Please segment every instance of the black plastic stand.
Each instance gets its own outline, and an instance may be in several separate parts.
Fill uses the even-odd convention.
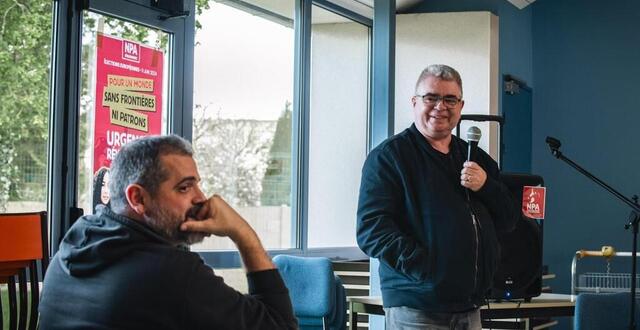
[[[579,172],[591,180],[595,182],[619,199],[624,202],[632,208],[629,218],[629,222],[625,225],[625,229],[632,228],[633,239],[632,256],[631,287],[631,294],[629,329],[636,330],[635,315],[636,291],[636,266],[637,244],[638,229],[640,218],[640,206],[638,203],[638,196],[634,196],[632,200],[623,195],[598,178],[593,175],[571,160],[563,155],[559,150],[561,143],[560,141],[552,137],[547,136],[546,141],[550,148],[553,155],[557,158],[562,160],[567,163]]]

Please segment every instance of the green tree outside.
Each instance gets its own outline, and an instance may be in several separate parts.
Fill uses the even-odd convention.
[[[0,104],[0,212],[4,212],[8,201],[27,199],[45,202],[46,196],[46,176],[49,103],[49,86],[51,43],[51,25],[52,1],[29,0],[31,1],[4,1],[0,3],[0,42],[0,94],[3,98]]]
[[[266,206],[272,206],[291,205],[291,147],[292,117],[291,102],[286,101],[284,109],[277,122],[273,143],[270,148],[269,153],[266,172],[262,181],[261,205]]]

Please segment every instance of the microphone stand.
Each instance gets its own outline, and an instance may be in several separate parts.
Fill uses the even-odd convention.
[[[640,204],[638,204],[638,196],[634,195],[632,200],[623,195],[607,184],[587,171],[583,168],[562,154],[559,149],[561,145],[560,141],[552,137],[547,136],[546,141],[550,148],[552,155],[561,160],[567,163],[579,172],[602,187],[620,200],[630,206],[632,210],[629,217],[628,222],[625,226],[626,231],[627,229],[632,228],[633,239],[632,256],[631,288],[631,295],[629,329],[636,330],[635,315],[636,291],[636,275],[637,273],[636,266],[637,244],[638,230],[640,219]]]

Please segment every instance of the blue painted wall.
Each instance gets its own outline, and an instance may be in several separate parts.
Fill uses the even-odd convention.
[[[635,145],[640,129],[640,96],[638,78],[640,67],[640,2],[633,0],[539,0],[523,10],[519,10],[505,0],[428,0],[410,10],[413,12],[490,11],[500,17],[500,74],[511,74],[525,81],[533,89],[532,172],[543,176],[548,188],[548,206],[545,227],[545,262],[558,277],[550,283],[555,292],[570,292],[570,262],[575,251],[582,248],[599,249],[602,244],[613,244],[620,250],[630,250],[631,235],[622,228],[630,211],[625,205],[560,161],[550,156],[544,140],[548,134],[562,139],[565,154],[628,196],[640,192],[640,173],[636,164],[640,159],[640,147]],[[630,269],[619,267],[613,271],[626,272]]]
[[[545,224],[544,259],[558,277],[551,283],[555,291],[569,293],[571,288],[570,263],[575,251],[580,249],[599,250],[602,245],[612,245],[620,251],[631,251],[631,233],[623,228],[630,210],[627,206],[574,170],[568,165],[552,157],[543,141],[547,135],[559,138],[563,144],[561,149],[565,155],[627,196],[640,193],[640,183],[638,134],[640,126],[640,106],[638,77],[640,73],[640,2],[633,0],[538,0],[533,5],[533,62],[535,85],[533,101],[532,169],[544,177],[548,188],[547,207],[548,219]],[[604,260],[578,262],[578,272],[588,269],[602,273],[607,269]],[[629,263],[615,263],[612,272],[631,272]],[[559,328],[570,328],[566,319]]]
[[[602,1],[598,0],[539,0],[533,4],[533,62],[535,85],[533,101],[533,130],[532,169],[544,177],[548,188],[548,220],[545,224],[545,261],[558,276],[552,285],[557,291],[570,292],[570,264],[574,251],[581,249],[599,250],[602,245],[614,245],[618,250],[631,251],[631,234],[623,228],[630,210],[627,206],[562,162],[552,157],[543,141],[548,134],[561,140],[564,154],[627,196],[640,192],[640,149],[638,142],[640,123],[640,63],[640,2],[633,0]],[[620,267],[612,271],[629,272],[630,268]],[[604,272],[603,261],[597,271]]]
[[[547,134],[559,138],[563,144],[561,149],[566,155],[626,195],[640,194],[640,148],[638,144],[640,131],[640,0],[540,0],[520,11],[505,0],[428,0],[410,9],[410,13],[470,11],[490,11],[500,17],[500,75],[510,74],[524,81],[533,89],[532,156],[532,172],[543,176],[547,187],[547,219],[545,223],[544,261],[558,277],[549,283],[555,292],[570,293],[570,264],[575,251],[581,249],[599,250],[601,245],[613,245],[620,251],[631,251],[631,234],[623,229],[630,211],[627,206],[562,162],[552,157],[544,141]],[[589,270],[605,272],[605,261],[596,260],[592,263],[584,262]],[[612,272],[630,272],[628,264],[614,262]],[[570,319],[564,319],[559,328],[570,328]]]
[[[445,0],[429,0],[411,10],[413,12],[470,11],[489,10],[500,17],[500,74],[512,74],[528,83],[533,89],[532,148],[532,172],[543,176],[548,188],[547,220],[545,224],[544,261],[558,277],[549,283],[555,292],[569,293],[571,288],[570,264],[575,251],[581,249],[599,250],[601,245],[614,245],[619,251],[631,251],[631,234],[623,229],[630,211],[627,206],[562,162],[552,157],[544,141],[547,135],[555,136],[563,142],[562,151],[568,156],[627,196],[640,193],[640,149],[639,145],[640,123],[640,2],[635,0],[538,0],[524,10],[519,10],[504,0],[449,1]],[[600,272],[605,271],[605,262],[601,260],[581,263],[588,269]],[[630,272],[628,263],[614,263],[613,272]],[[570,328],[570,319],[564,319],[558,328]]]

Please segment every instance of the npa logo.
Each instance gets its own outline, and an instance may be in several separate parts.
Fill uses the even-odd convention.
[[[140,62],[140,46],[136,43],[124,40],[122,42],[122,58],[131,61],[138,63]]]
[[[530,218],[537,219],[544,219],[545,212],[546,187],[530,186],[524,186],[523,188],[522,211],[524,215]]]

